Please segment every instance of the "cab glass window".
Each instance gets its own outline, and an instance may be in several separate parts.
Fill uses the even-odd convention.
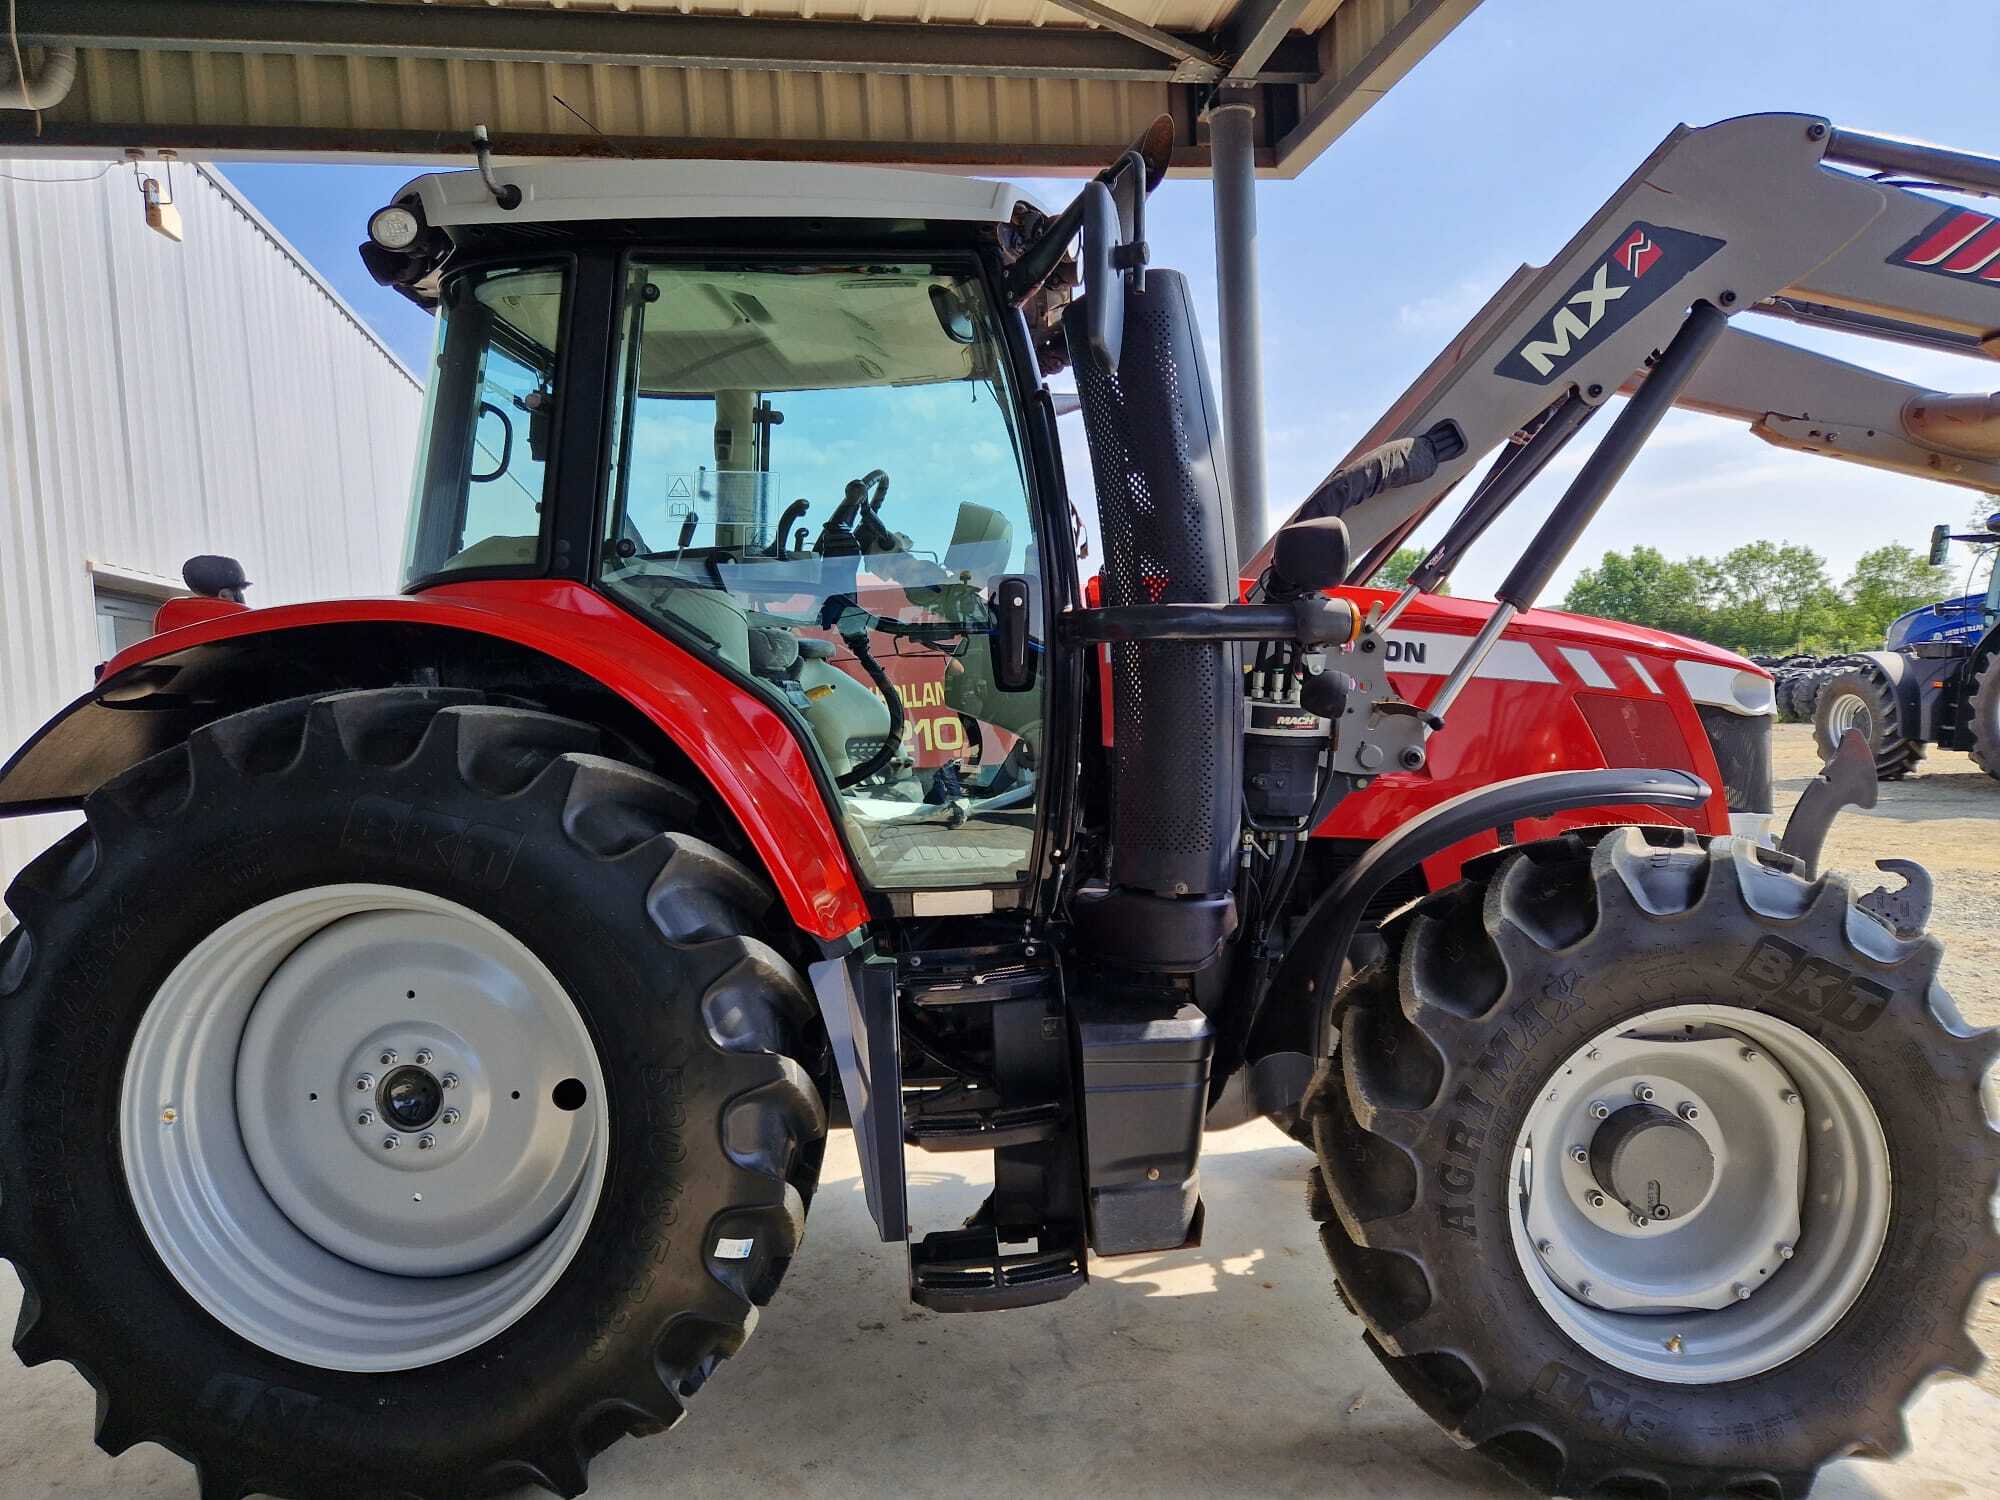
[[[1026,575],[1037,614],[1041,582],[1024,456],[998,328],[977,277],[932,265],[784,266],[637,262],[625,290],[602,583],[631,607],[762,683],[796,716],[832,783],[865,879],[880,887],[1010,885],[1028,877],[1043,710],[1041,677],[1004,691],[996,678],[989,601],[998,578]],[[1031,619],[1031,663],[1039,664],[1040,621]]]
[[[554,425],[556,363],[565,281],[560,269],[538,268],[470,273],[447,283],[418,461],[411,524],[406,545],[405,582],[470,569],[534,570],[542,556],[544,505]]]

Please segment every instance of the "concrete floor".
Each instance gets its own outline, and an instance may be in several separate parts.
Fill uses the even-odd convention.
[[[986,1497],[1220,1495],[1445,1500],[1523,1493],[1485,1463],[1456,1449],[1401,1395],[1363,1348],[1356,1323],[1340,1308],[1303,1204],[1307,1154],[1261,1123],[1210,1138],[1204,1165],[1208,1244],[1200,1249],[1096,1264],[1091,1286],[1050,1308],[942,1319],[906,1302],[901,1248],[878,1244],[866,1219],[851,1134],[835,1133],[809,1236],[783,1291],[742,1353],[715,1376],[676,1432],[611,1448],[593,1468],[595,1500],[976,1493]],[[0,1359],[0,1500],[194,1496],[190,1469],[151,1444],[111,1461],[91,1445],[92,1395],[64,1365],[27,1371]],[[1827,1471],[1814,1500],[1945,1500],[2000,1495],[2000,1398],[1964,1381],[1933,1386],[1912,1412],[1913,1452],[1894,1464],[1846,1462]],[[911,1155],[913,1218],[920,1228],[955,1224],[984,1196],[976,1157]],[[11,1327],[18,1284],[0,1268],[0,1327]]]

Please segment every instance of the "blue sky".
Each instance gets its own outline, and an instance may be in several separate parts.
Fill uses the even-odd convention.
[[[1518,263],[1546,261],[1673,125],[1772,109],[1820,113],[1842,124],[2000,156],[2000,7],[1987,0],[1931,0],[1910,8],[1880,0],[1688,0],[1622,7],[1595,0],[1488,0],[1296,182],[1262,184],[1259,202],[1271,517],[1280,518],[1315,484]],[[1806,541],[1826,554],[1837,578],[1860,553],[1889,539],[1922,545],[1934,520],[1962,520],[1978,502],[1972,494],[1782,451],[1718,420],[1676,412],[1625,479],[1550,592],[1608,547],[1647,542],[1673,554],[1714,553],[1759,537]],[[428,356],[430,319],[370,282],[354,253],[368,215],[419,167],[236,165],[226,172],[417,370]],[[1155,194],[1147,229],[1156,262],[1186,268],[1202,298],[1212,299],[1212,228],[1206,183],[1168,182]],[[1545,476],[1461,569],[1459,592],[1484,593],[1499,581],[1528,525],[1552,499],[1574,464]],[[1885,344],[1826,345],[1851,358],[1946,390],[2000,386],[1994,364],[1906,353]],[[1074,185],[1051,182],[1038,192],[1060,202]]]

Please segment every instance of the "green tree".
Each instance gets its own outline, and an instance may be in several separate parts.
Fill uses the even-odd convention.
[[[1372,581],[1377,586],[1388,589],[1400,589],[1405,586],[1411,574],[1427,554],[1427,549],[1415,546],[1405,546],[1397,549],[1385,563]],[[1433,592],[1443,595],[1450,595],[1450,588],[1448,583]]]
[[[1889,623],[1906,611],[1940,599],[1954,592],[1949,569],[1930,565],[1924,555],[1901,543],[1890,543],[1862,555],[1842,589],[1846,598],[1845,631],[1856,639],[1854,644],[1879,645]]]
[[[1640,544],[1627,553],[1607,551],[1596,568],[1583,570],[1571,585],[1563,605],[1568,610],[1699,637],[1711,636],[1714,622],[1704,604],[1708,581],[1703,560],[1671,561],[1657,549]]]
[[[1737,547],[1715,562],[1705,592],[1712,605],[1717,642],[1747,653],[1778,653],[1808,642],[1837,642],[1846,630],[1841,599],[1827,575],[1824,558],[1807,546],[1758,540]]]

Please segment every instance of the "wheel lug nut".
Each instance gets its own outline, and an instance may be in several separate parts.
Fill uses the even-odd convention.
[[[1754,1062],[1758,1060],[1760,1055],[1755,1048],[1746,1047],[1741,1050],[1740,1056],[1742,1060],[1746,1062]]]
[[[1795,1090],[1786,1089],[1780,1092],[1781,1101],[1788,1105],[1793,1105],[1799,1102],[1799,1096]]]
[[[433,1054],[429,1048],[421,1048],[415,1053],[414,1060],[419,1065],[428,1065],[433,1059]]]
[[[1602,1208],[1606,1201],[1604,1194],[1597,1191],[1591,1191],[1587,1196],[1586,1200],[1591,1208]]]
[[[1700,1118],[1701,1112],[1698,1106],[1691,1102],[1684,1102],[1679,1107],[1677,1113],[1682,1120],[1692,1123]]]
[[[354,1087],[357,1092],[367,1092],[375,1087],[376,1081],[373,1075],[364,1073],[355,1078]]]
[[[1536,1248],[1539,1254],[1546,1256],[1552,1252],[1553,1248],[1552,1240],[1543,1239],[1536,1242]]]
[[[372,1126],[376,1121],[375,1111],[364,1109],[356,1117],[356,1124],[364,1128]]]
[[[392,1150],[396,1149],[398,1143],[396,1137],[392,1136],[385,1136],[382,1141],[382,1149],[387,1150]]]
[[[1589,1113],[1592,1118],[1599,1120],[1607,1119],[1611,1112],[1609,1105],[1601,1101],[1593,1101],[1589,1108]]]
[[[1571,1147],[1570,1154],[1572,1161],[1580,1165],[1587,1164],[1589,1159],[1589,1153],[1586,1147],[1580,1146]]]
[[[436,1138],[432,1135],[427,1134],[419,1138],[417,1144],[419,1150],[432,1150],[436,1145]]]
[[[1731,1287],[1736,1300],[1741,1301],[1748,1300],[1751,1295],[1751,1290],[1746,1284],[1736,1283]]]
[[[447,1109],[442,1114],[440,1118],[442,1124],[447,1126],[456,1125],[462,1117],[460,1112],[456,1109]]]
[[[461,1079],[454,1073],[446,1072],[440,1080],[441,1086],[446,1089],[453,1089],[458,1087]]]
[[[392,1049],[385,1049],[380,1055],[379,1062],[385,1067],[393,1065],[398,1059],[398,1053]]]
[[[1777,1252],[1781,1259],[1788,1260],[1794,1258],[1795,1250],[1793,1245],[1787,1243],[1777,1246]]]
[[[1592,1283],[1588,1281],[1583,1281],[1578,1283],[1577,1291],[1579,1296],[1586,1298],[1589,1296],[1592,1290]]]
[[[1643,1103],[1652,1103],[1656,1096],[1655,1090],[1649,1085],[1643,1082],[1636,1085],[1633,1091],[1635,1099]]]
[[[1633,1227],[1638,1228],[1649,1227],[1651,1221],[1644,1215],[1634,1211],[1630,1216]]]

